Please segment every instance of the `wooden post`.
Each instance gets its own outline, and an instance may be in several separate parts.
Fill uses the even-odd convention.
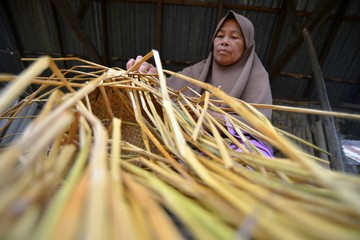
[[[331,168],[338,171],[347,172],[352,172],[350,166],[346,164],[346,160],[343,152],[341,142],[336,126],[334,118],[331,116],[327,116],[329,117],[324,117],[324,125],[325,135],[329,151],[332,155],[330,156],[330,160]],[[309,31],[305,27],[302,31],[307,50],[309,56],[312,69],[313,77],[319,98],[321,110],[331,111],[331,107],[328,98],[324,80],[322,73]]]

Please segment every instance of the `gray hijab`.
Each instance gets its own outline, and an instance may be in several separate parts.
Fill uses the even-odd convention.
[[[246,18],[238,14],[233,11],[229,11],[224,18],[221,19],[217,26],[212,39],[212,43],[218,31],[226,19],[233,18],[237,21],[242,30],[245,42],[245,49],[239,61],[229,66],[224,66],[217,64],[213,57],[212,48],[209,54],[208,58],[184,69],[179,73],[211,84],[217,87],[221,85],[221,89],[231,96],[242,100],[249,103],[272,104],[272,98],[268,75],[264,67],[255,52],[254,28],[252,23]],[[183,80],[172,77],[171,76],[167,82],[169,86],[177,90],[179,90],[187,86],[200,93],[202,91],[200,87],[190,84]],[[271,119],[271,110],[267,109],[259,109],[264,115]],[[185,94],[189,96],[195,96],[195,94],[189,91],[185,92]]]

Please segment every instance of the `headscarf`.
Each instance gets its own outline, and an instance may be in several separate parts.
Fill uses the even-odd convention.
[[[211,50],[207,59],[201,61],[191,66],[186,68],[179,73],[211,84],[217,87],[221,84],[221,89],[231,96],[242,100],[249,103],[272,104],[272,97],[268,75],[268,74],[255,52],[254,28],[252,23],[248,19],[243,16],[238,14],[233,11],[229,11],[220,21],[217,26],[212,39],[212,44],[215,37],[225,20],[232,17],[236,20],[241,28],[245,42],[245,49],[239,61],[229,66],[224,66],[217,64],[213,57],[213,44],[211,46]],[[203,90],[199,87],[171,76],[167,82],[169,86],[177,90],[181,89],[188,86],[199,93]],[[267,109],[259,109],[264,115],[271,119],[271,110]],[[185,94],[189,96],[195,96],[195,94],[189,91],[185,92]]]

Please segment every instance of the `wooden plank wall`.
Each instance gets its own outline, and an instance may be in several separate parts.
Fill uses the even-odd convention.
[[[326,143],[324,135],[323,125],[321,119],[317,116],[299,113],[295,113],[280,111],[273,111],[272,120],[273,125],[304,140],[321,148],[326,150],[328,149]],[[321,164],[329,169],[329,164],[328,155],[320,152],[312,148],[298,142],[294,141],[302,150],[310,154],[321,158],[327,161],[327,164]],[[275,150],[275,156],[282,157],[280,153]]]

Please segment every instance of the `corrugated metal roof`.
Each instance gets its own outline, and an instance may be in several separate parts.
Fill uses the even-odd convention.
[[[338,33],[336,34],[334,43],[330,51],[325,63],[323,70],[325,75],[333,78],[348,79],[353,80],[360,81],[359,68],[360,70],[360,29],[359,22],[347,21],[342,22],[342,23]]]

